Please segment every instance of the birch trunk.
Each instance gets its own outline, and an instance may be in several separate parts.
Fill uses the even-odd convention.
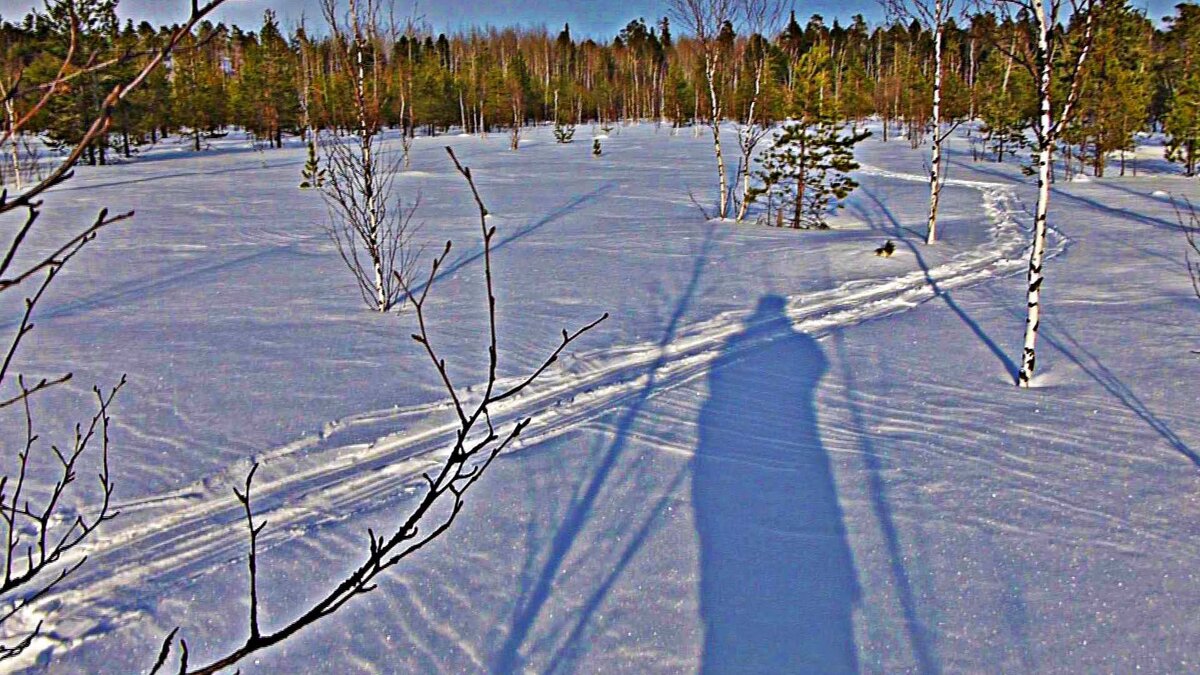
[[[755,66],[754,93],[750,103],[746,124],[740,135],[739,142],[742,153],[741,174],[742,191],[736,219],[740,224],[745,219],[749,206],[749,196],[751,188],[751,163],[758,140],[759,134],[754,128],[757,109],[757,103],[761,93],[763,73],[766,65],[764,59],[756,59]]]
[[[1020,372],[1018,378],[1019,387],[1029,387],[1036,368],[1036,344],[1041,318],[1041,292],[1044,280],[1043,267],[1046,244],[1048,207],[1050,195],[1050,166],[1052,159],[1053,137],[1053,124],[1051,118],[1051,98],[1052,64],[1050,59],[1049,26],[1043,2],[1035,2],[1034,6],[1038,28],[1037,51],[1039,110],[1037,129],[1038,198],[1036,206],[1033,239],[1027,276],[1027,315]]]
[[[941,130],[941,106],[943,67],[944,22],[942,18],[942,1],[937,0],[935,13],[936,19],[933,102],[932,110],[934,131],[933,131],[930,176],[930,209],[926,241],[927,246],[933,244],[937,241],[937,219],[941,187],[942,143],[944,139]]]
[[[1038,195],[1035,213],[1034,230],[1028,272],[1027,315],[1021,363],[1017,385],[1023,388],[1029,388],[1036,369],[1036,343],[1042,317],[1042,292],[1045,279],[1043,269],[1048,228],[1047,221],[1052,173],[1053,152],[1058,135],[1068,122],[1079,92],[1080,72],[1090,50],[1093,24],[1093,6],[1090,2],[1075,7],[1076,13],[1082,13],[1085,21],[1083,45],[1068,83],[1068,92],[1057,120],[1052,118],[1052,87],[1053,59],[1051,35],[1058,11],[1053,11],[1053,17],[1047,14],[1047,0],[1036,0],[1033,6],[1037,29],[1035,61],[1038,82],[1039,114],[1036,127],[1038,175]],[[1052,10],[1057,10],[1058,5],[1052,4]]]
[[[362,181],[367,220],[364,244],[372,263],[374,277],[373,282],[377,312],[387,312],[390,308],[379,238],[381,222],[374,171],[373,140],[375,130],[367,99],[364,53],[368,44],[361,27],[355,1],[350,0],[350,13],[356,49],[356,103],[359,120],[360,148],[363,172]]]
[[[16,189],[20,193],[23,189],[20,161],[20,157],[18,141],[16,117],[13,103],[10,99],[5,101],[5,106],[8,118],[11,136],[11,158]]]
[[[720,100],[715,79],[719,62],[718,57],[714,55],[707,55],[706,60],[706,66],[710,103],[710,126],[712,131],[719,182],[719,206],[718,217],[726,220],[729,212],[727,178],[727,171],[723,155],[720,130],[721,116]],[[720,48],[713,44],[712,49]]]

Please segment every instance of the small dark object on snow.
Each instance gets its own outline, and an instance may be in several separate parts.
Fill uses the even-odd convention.
[[[895,244],[889,239],[883,246],[875,250],[875,256],[889,258],[895,253]]]

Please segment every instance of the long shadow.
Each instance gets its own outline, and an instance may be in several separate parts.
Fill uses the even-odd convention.
[[[603,602],[654,531],[655,526],[675,498],[676,490],[682,486],[688,474],[688,468],[677,473],[662,492],[662,496],[658,499],[624,546],[612,569],[595,588],[583,604],[561,648],[554,653],[546,669],[547,674],[568,671],[570,666],[585,653],[590,644],[588,630],[594,630],[593,621]]]
[[[199,278],[227,272],[232,269],[264,258],[281,255],[308,255],[300,253],[292,246],[256,252],[232,259],[210,264],[201,263],[181,270],[172,276],[162,276],[158,273],[130,281],[76,300],[49,307],[41,313],[42,320],[65,317],[110,306],[128,299],[158,294],[192,284]],[[525,236],[569,214],[584,203],[594,200],[613,188],[613,185],[606,185],[573,200],[492,245],[493,251]],[[483,257],[481,250],[477,253],[464,256],[438,274],[438,279],[450,274]],[[0,323],[0,328],[7,328],[16,323]],[[413,291],[420,292],[423,286]]]
[[[1077,341],[1070,333],[1060,326],[1051,326],[1044,324],[1039,333],[1039,338],[1052,346],[1071,361],[1115,398],[1196,467],[1200,469],[1200,455],[1188,445],[1162,420],[1110,369],[1094,354]],[[1010,310],[1010,315],[1017,315]]]
[[[942,671],[933,645],[934,639],[919,616],[915,592],[905,561],[905,556],[888,495],[888,488],[884,479],[884,463],[874,443],[858,399],[858,386],[848,360],[842,331],[834,331],[833,338],[838,360],[842,367],[842,377],[846,390],[846,401],[851,427],[857,438],[867,473],[867,485],[874,514],[881,529],[898,598],[906,625],[906,629],[919,672],[923,675],[932,675]]]
[[[96,189],[110,187],[126,187],[134,185],[183,178],[214,176],[238,173],[262,171],[263,167],[259,165],[237,167],[208,171],[191,171],[157,175],[141,178],[106,182],[102,183],[84,183],[55,188],[53,192],[67,192]],[[285,161],[271,164],[266,168],[270,169],[303,166],[305,161]],[[145,162],[140,161],[134,166]]]
[[[860,186],[856,192],[864,195],[868,198],[875,209],[884,215],[891,228],[881,228],[892,236],[906,241],[910,236],[919,238],[923,235],[912,227],[904,226],[878,195],[875,191],[865,186]],[[869,224],[873,224],[877,221],[866,208],[862,205],[861,200],[852,200],[850,206],[857,215]]]
[[[1017,365],[1006,353],[982,328],[978,323],[969,316],[953,298],[949,292],[943,290],[934,276],[919,247],[907,238],[902,236],[898,238],[912,253],[936,297],[940,298],[1005,367],[1006,371],[1015,384],[1019,371]],[[889,221],[898,231],[901,225],[888,207],[870,190],[861,190],[873,201],[878,209]]]
[[[1041,336],[1097,382],[1177,451],[1200,469],[1200,455],[1192,449],[1172,430],[1168,424],[1155,415],[1127,385],[1101,361],[1063,329],[1055,327],[1042,331]],[[1061,340],[1055,335],[1062,335]]]
[[[618,187],[615,182],[609,182],[589,192],[574,198],[546,214],[541,218],[518,229],[492,244],[491,249],[494,252],[547,226],[572,213],[585,204],[596,200]],[[433,279],[434,283],[483,258],[484,251],[481,245],[476,251],[458,257],[440,271]],[[420,294],[424,289],[426,281],[412,288],[412,294]]]
[[[785,300],[778,296],[764,296],[746,328],[729,340],[709,375],[709,396],[700,413],[698,446],[693,471],[694,515],[700,543],[700,603],[705,635],[701,673],[854,673],[859,670],[851,616],[861,594],[830,464],[816,429],[815,391],[829,364],[813,337],[794,331],[784,312]],[[768,335],[774,338],[758,345]]]
[[[284,248],[274,248],[260,251],[215,263],[200,263],[178,270],[176,274],[168,276],[158,272],[70,301],[51,305],[39,313],[41,320],[62,318],[111,307],[132,299],[146,299],[151,296],[186,287],[194,287],[199,280],[209,277],[228,274],[233,269],[272,257],[306,255],[297,251],[292,245]],[[20,322],[13,320],[0,323],[0,330],[16,326]]]
[[[1172,206],[1174,202],[1173,198],[1169,195],[1156,195],[1138,191],[1114,181],[1105,181],[1104,186],[1129,195],[1148,200],[1157,202],[1167,206]],[[1134,180],[1140,179],[1144,177],[1134,177]],[[1146,176],[1148,178],[1154,176]]]
[[[549,545],[546,557],[532,582],[532,587],[522,589],[522,595],[514,611],[507,636],[493,660],[489,670],[494,673],[515,673],[525,671],[520,649],[527,641],[537,620],[546,604],[552,597],[554,584],[567,558],[591,518],[595,504],[632,439],[633,428],[657,387],[660,369],[667,363],[666,347],[675,339],[699,286],[701,277],[713,245],[715,229],[708,229],[701,250],[698,254],[688,283],[677,303],[658,346],[662,352],[646,370],[648,379],[615,423],[614,440],[599,456],[599,463],[591,477],[577,490]],[[564,658],[577,656],[579,645],[573,644],[582,634],[617,576],[609,575],[590,596],[583,611],[570,632],[571,639],[554,656],[554,669],[560,667]],[[665,501],[660,500],[621,557],[616,568],[617,575],[625,568],[642,544]]]
[[[1161,229],[1178,231],[1178,223],[1171,221],[1104,204],[1096,200],[1067,192],[1060,187],[1052,187],[1051,191],[1054,196],[1121,218],[1145,224]],[[965,169],[1004,179],[1009,182],[1021,183],[1017,178],[1003,172],[965,163],[960,161],[951,161],[950,164],[959,166]],[[1103,187],[1112,187],[1108,183]]]

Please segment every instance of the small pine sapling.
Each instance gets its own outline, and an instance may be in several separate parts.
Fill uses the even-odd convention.
[[[317,147],[315,138],[309,138],[308,145],[308,156],[304,167],[302,171],[302,176],[303,180],[299,187],[302,189],[315,189],[323,187],[327,179],[328,175],[327,169],[321,166],[317,152]]]
[[[871,132],[848,129],[846,124],[822,117],[812,124],[801,121],[791,121],[785,124],[771,146],[757,159],[761,167],[754,174],[760,184],[748,191],[747,199],[754,201],[766,196],[769,210],[778,209],[766,215],[769,222],[774,214],[775,225],[781,227],[786,224],[794,229],[828,229],[827,217],[831,209],[843,207],[843,202],[859,184],[847,174],[860,167],[854,160],[854,147],[869,136]]]
[[[575,134],[575,125],[571,124],[565,125],[556,121],[553,132],[557,143],[562,144],[568,144],[572,142]]]

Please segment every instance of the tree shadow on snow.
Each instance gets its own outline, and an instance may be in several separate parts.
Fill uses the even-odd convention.
[[[1019,368],[994,339],[983,330],[982,326],[969,315],[957,302],[950,293],[942,288],[933,274],[918,245],[902,234],[905,230],[885,203],[873,192],[865,188],[859,190],[872,200],[877,211],[887,219],[900,242],[909,249],[934,293],[988,349],[1001,363],[1010,379],[1016,384]],[[860,207],[859,214],[870,222],[874,221],[866,211]]]
[[[784,298],[766,295],[743,330],[729,340],[709,375],[709,398],[701,410],[698,446],[693,469],[693,501],[700,546],[700,603],[705,632],[702,673],[845,673],[858,671],[852,616],[860,595],[857,578],[829,459],[818,435],[814,394],[829,364],[815,339],[795,331],[784,313]]]
[[[679,332],[699,290],[703,273],[715,244],[716,230],[707,227],[688,282],[677,300],[658,345],[662,353],[644,370],[647,380],[632,395],[624,408],[613,421],[613,440],[598,449],[593,470],[577,482],[565,512],[557,518],[547,544],[532,549],[521,573],[520,592],[511,617],[506,637],[489,664],[490,673],[527,672],[531,654],[548,657],[542,672],[552,673],[572,671],[591,647],[591,638],[604,622],[596,615],[610,593],[653,532],[677,490],[686,482],[686,467],[673,476],[647,510],[646,496],[636,483],[636,475],[622,471],[640,471],[640,466],[622,466],[635,436],[633,432],[657,388],[662,368],[669,362],[668,348]],[[565,619],[555,621],[547,615],[569,559],[577,548],[589,549],[581,555],[587,559],[605,558],[609,566],[602,578],[588,585],[581,606]],[[582,536],[592,520],[602,493],[626,494],[632,515],[605,538],[619,543],[615,550],[594,550]],[[538,622],[552,623],[539,637]],[[595,195],[611,189],[611,185],[589,194]],[[531,541],[537,538],[532,529],[526,533]]]

